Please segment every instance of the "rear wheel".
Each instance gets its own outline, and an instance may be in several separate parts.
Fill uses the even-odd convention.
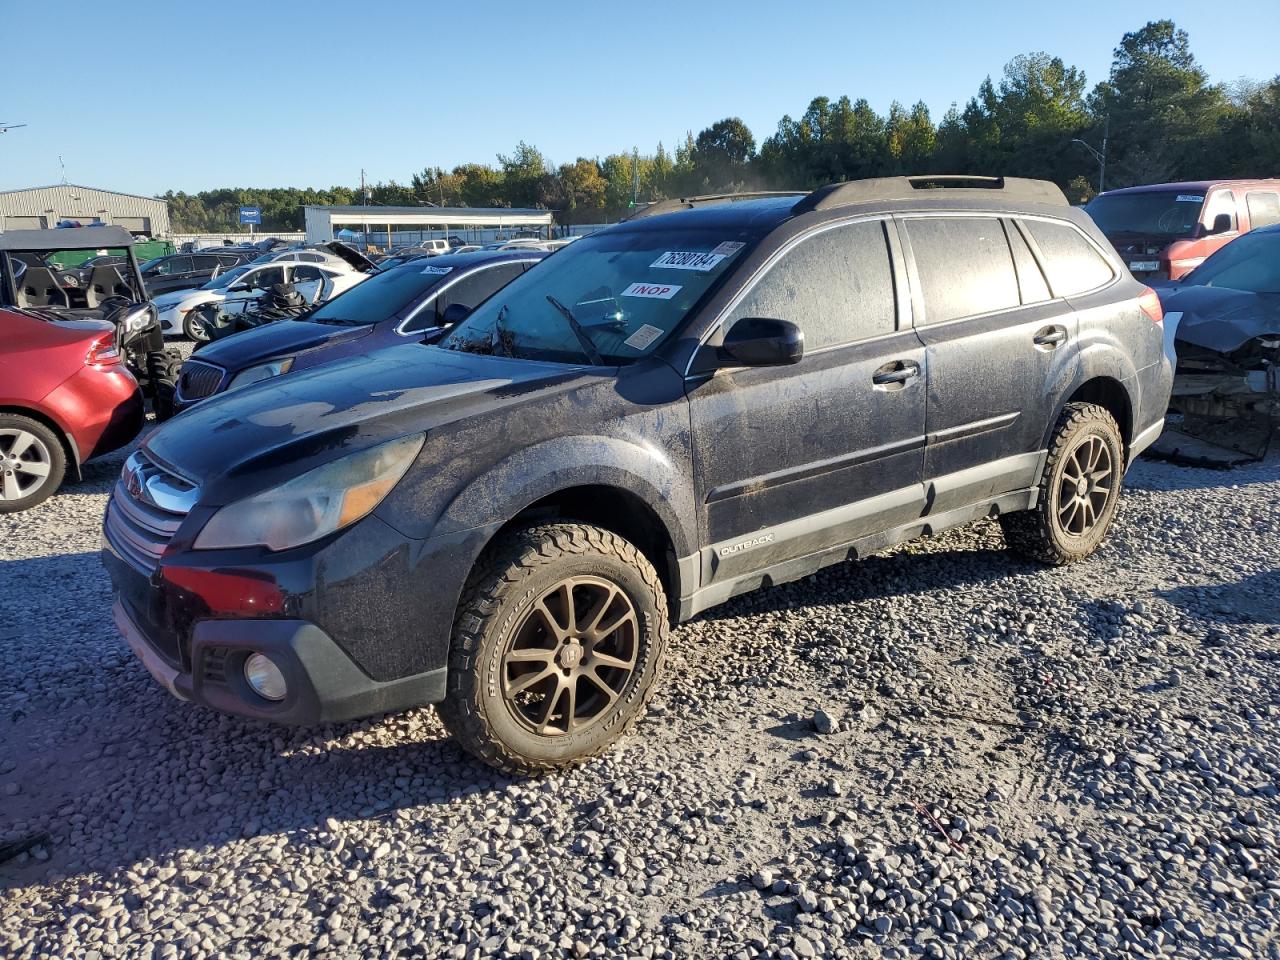
[[[1117,508],[1124,470],[1123,442],[1116,421],[1106,409],[1096,404],[1072,403],[1065,406],[1050,444],[1036,508],[999,517],[1007,544],[1017,552],[1044,563],[1061,565],[1085,558],[1097,549],[1110,527]]]
[[[437,708],[447,728],[464,748],[489,764],[511,773],[539,773],[566,767],[602,753],[634,725],[655,688],[665,654],[668,632],[665,594],[653,566],[631,543],[611,532],[594,526],[567,523],[536,526],[515,532],[489,550],[471,577],[456,619],[449,666],[447,699]]]
[[[65,474],[66,456],[60,440],[47,426],[31,418],[15,414],[0,414],[0,513],[10,513],[25,510],[47,499],[60,485]]]

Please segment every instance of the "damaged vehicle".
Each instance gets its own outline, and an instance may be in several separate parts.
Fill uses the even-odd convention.
[[[0,233],[0,306],[15,308],[53,322],[103,320],[116,329],[115,341],[124,361],[160,420],[171,415],[175,383],[183,358],[178,349],[166,348],[155,305],[149,301],[134,250],[134,238],[119,226],[96,226],[70,230],[19,230]],[[63,255],[105,250],[122,261],[94,265],[82,282],[75,270],[59,266]]]
[[[155,300],[164,334],[172,336],[180,335],[196,343],[209,340],[207,330],[211,325],[224,326],[236,314],[253,308],[264,294],[277,284],[292,284],[310,305],[324,302],[360,283],[379,271],[372,261],[342,244],[334,242],[323,246],[328,253],[321,262],[303,262],[296,259],[277,259],[272,253],[224,272],[199,288],[159,295]]]
[[[1171,401],[1170,428],[1152,452],[1180,461],[1225,466],[1264,458],[1280,419],[1280,229],[1279,225],[1253,231],[1216,253],[1180,282],[1156,285],[1168,322],[1177,326],[1175,343],[1178,360]]]

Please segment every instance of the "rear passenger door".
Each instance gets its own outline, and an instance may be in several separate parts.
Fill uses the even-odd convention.
[[[689,380],[694,461],[700,501],[704,506],[702,584],[727,581],[780,562],[807,557],[919,518],[921,508],[925,402],[925,352],[908,321],[899,323],[897,281],[901,274],[887,244],[886,221],[873,220],[829,226],[807,234],[778,255],[721,319],[721,334],[740,319],[759,316],[797,323],[805,335],[804,356],[796,365],[773,367],[725,367]]]
[[[1039,452],[1060,391],[1075,362],[1076,319],[1068,302],[1054,296],[1023,232],[1014,222],[990,214],[903,217],[898,221],[908,248],[915,327],[925,345],[929,372],[926,423],[925,475],[930,514],[935,515],[1036,483]]]

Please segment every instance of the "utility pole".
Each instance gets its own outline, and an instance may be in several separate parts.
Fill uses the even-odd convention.
[[[1099,164],[1099,181],[1098,192],[1102,193],[1105,189],[1105,180],[1107,153],[1107,148],[1109,133],[1109,116],[1104,121],[1104,128],[1100,151],[1082,139],[1073,138],[1071,142],[1079,144],[1086,148]]]

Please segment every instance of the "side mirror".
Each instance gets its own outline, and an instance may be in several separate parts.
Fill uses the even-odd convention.
[[[1209,233],[1214,235],[1229,232],[1232,228],[1232,219],[1229,213],[1220,213],[1215,216],[1211,227]]]
[[[466,319],[472,311],[472,308],[462,303],[453,303],[446,307],[441,317],[440,327],[450,328]]]
[[[247,292],[254,288],[248,282],[239,282],[234,284],[233,284],[228,288],[228,292]]]
[[[738,320],[725,335],[717,357],[722,365],[738,365],[752,367],[789,365],[797,363],[802,359],[804,350],[804,338],[802,330],[792,322],[778,319],[749,317]]]

